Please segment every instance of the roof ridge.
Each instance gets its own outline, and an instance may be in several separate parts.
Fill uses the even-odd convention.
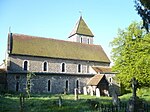
[[[100,46],[102,45],[93,44],[89,44],[76,42],[65,40],[57,39],[49,37],[36,36],[32,35],[25,34],[17,33],[12,33],[12,35],[20,36],[24,36],[33,38],[37,38],[51,40],[60,41],[69,43],[73,43],[82,45],[95,46]]]
[[[97,67],[108,68],[113,68],[109,66],[91,66],[93,67]]]
[[[14,35],[22,36],[26,36],[36,38],[51,39],[57,40],[54,38],[48,37],[38,36],[26,34],[16,33],[11,33]]]

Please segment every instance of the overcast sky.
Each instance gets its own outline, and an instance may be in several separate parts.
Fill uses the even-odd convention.
[[[111,48],[109,44],[117,34],[118,28],[124,29],[133,21],[140,21],[141,19],[137,14],[134,7],[134,0],[71,0],[17,0],[0,0],[0,65],[3,59],[5,59],[5,55],[7,46],[7,41],[9,29],[9,26],[12,33],[18,33],[37,36],[66,40],[73,28],[76,22],[78,21],[81,14],[78,12],[80,11],[82,12],[82,16],[94,35],[94,44],[102,45],[103,48],[107,54],[110,59],[110,54]]]

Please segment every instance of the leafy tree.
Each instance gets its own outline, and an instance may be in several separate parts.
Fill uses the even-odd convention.
[[[30,97],[30,91],[32,84],[31,85],[31,80],[33,77],[34,75],[35,77],[35,74],[31,72],[30,72],[26,74],[28,75],[27,76],[26,85],[27,83],[26,88],[26,92],[29,99]]]
[[[141,17],[143,21],[143,26],[147,31],[148,32],[149,32],[150,22],[150,0],[135,0],[135,6],[138,13]]]
[[[134,22],[129,26],[129,27],[124,30],[121,30],[121,28],[118,32],[118,36],[109,44],[112,46],[112,58],[114,62],[113,70],[118,72],[117,77],[123,86],[128,88],[129,86],[130,88],[130,81],[133,76],[137,78],[135,79],[138,79],[139,85],[139,87],[148,86],[150,86],[150,34],[148,33],[143,29],[141,29],[141,24]]]

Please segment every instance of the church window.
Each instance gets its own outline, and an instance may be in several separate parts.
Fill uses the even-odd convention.
[[[88,37],[88,44],[90,44],[90,39]]]
[[[23,69],[26,71],[30,68],[28,67],[29,65],[28,66],[29,62],[28,61],[24,61],[23,65]]]
[[[110,84],[112,82],[112,78],[110,76],[109,80]]]
[[[81,64],[78,64],[77,70],[78,68],[78,73],[81,73],[82,69],[80,68],[82,68]]]
[[[51,89],[51,82],[52,81],[48,80],[48,90],[50,93]]]
[[[66,66],[66,64],[64,63],[62,63],[61,70],[63,72],[65,72]]]
[[[16,84],[16,91],[19,91],[19,82],[20,76],[18,75],[15,76]]]
[[[20,78],[20,76],[16,75],[15,78],[17,80],[21,79]]]
[[[45,62],[43,64],[43,71],[48,71],[48,64],[49,63]]]
[[[80,39],[80,42],[81,44],[83,40],[82,36]]]
[[[70,81],[66,80],[65,87],[66,92],[70,91],[69,90],[69,82]]]
[[[79,88],[79,80],[76,80],[76,88]]]
[[[19,81],[17,81],[16,84],[16,91],[19,91]]]

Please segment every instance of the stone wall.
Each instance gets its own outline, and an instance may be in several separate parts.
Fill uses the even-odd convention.
[[[84,75],[79,76],[75,75],[69,75],[61,74],[63,75],[58,74],[60,75],[54,74],[48,74],[46,75],[42,74],[36,74],[36,76],[34,76],[31,80],[31,92],[34,93],[63,93],[66,86],[66,80],[68,80],[69,84],[69,89],[68,93],[72,93],[74,92],[74,88],[76,88],[76,83],[77,79],[79,83],[79,88],[81,93],[83,93],[83,87],[86,86],[87,82],[92,76]],[[21,92],[25,92],[26,84],[26,74],[8,74],[7,77],[8,86],[8,90],[15,91],[17,86],[16,87],[17,82],[19,82],[19,86],[18,91]],[[48,91],[48,80],[50,80],[50,91]],[[20,77],[18,78],[15,77]]]
[[[6,87],[7,89],[7,84],[6,73],[0,73],[0,92],[5,91]]]
[[[109,64],[107,63],[96,62],[84,61],[77,60],[61,59],[46,58],[29,56],[16,56],[11,55],[9,58],[8,72],[9,72],[7,76],[8,88],[9,90],[16,91],[21,91],[19,92],[25,91],[26,85],[26,75],[23,69],[23,64],[25,60],[28,61],[29,65],[29,71],[34,73],[38,73],[31,81],[32,85],[31,90],[32,93],[63,93],[65,88],[66,80],[68,80],[69,84],[69,93],[73,93],[76,86],[76,82],[78,79],[79,83],[79,87],[81,92],[83,91],[83,87],[86,86],[87,82],[94,74],[90,72],[89,67],[92,66],[109,66]],[[43,71],[43,63],[46,62],[48,63],[48,69],[47,71]],[[66,70],[63,74],[61,70],[62,63],[65,63],[66,65]],[[82,72],[78,73],[78,67],[79,63],[81,66],[81,71]],[[48,91],[48,81],[49,79],[51,84],[50,87],[50,91]]]
[[[60,59],[44,58],[39,57],[23,56],[11,56],[9,59],[10,63],[9,68],[8,66],[10,72],[11,71],[23,71],[23,64],[26,59],[29,63],[29,71],[34,72],[43,72],[43,62],[45,62],[45,60],[48,64],[48,71],[45,72],[54,73],[59,73],[63,72],[61,70],[61,64],[64,63],[66,64],[66,73],[85,74],[89,73],[90,72],[89,69],[90,66],[109,66],[109,64],[107,63],[96,62],[84,61],[74,60],[64,59]],[[78,64],[81,64],[81,71],[82,69],[81,73],[78,73]]]

